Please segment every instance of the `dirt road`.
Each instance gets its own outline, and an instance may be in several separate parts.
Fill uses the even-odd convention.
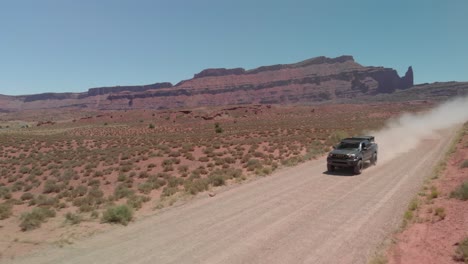
[[[390,161],[367,169],[359,176],[325,174],[325,159],[308,162],[295,167],[282,170],[269,177],[259,179],[220,193],[214,197],[204,197],[129,225],[62,248],[52,248],[21,258],[14,259],[13,263],[113,263],[331,263],[365,263],[385,237],[397,228],[408,203],[415,194],[453,136],[453,132],[443,131],[440,136],[424,140],[417,148]]]

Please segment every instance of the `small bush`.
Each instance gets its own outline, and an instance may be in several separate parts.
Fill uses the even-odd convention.
[[[464,183],[460,185],[457,189],[453,191],[450,195],[451,198],[456,198],[461,200],[466,201],[468,200],[468,182],[464,182]]]
[[[168,197],[173,195],[178,192],[178,188],[176,187],[171,187],[167,186],[163,188],[161,195],[161,197]]]
[[[142,206],[142,204],[150,200],[151,199],[147,196],[142,196],[134,195],[130,197],[129,197],[127,201],[127,205],[136,210],[140,209]]]
[[[128,197],[134,194],[134,191],[130,189],[126,186],[123,184],[119,184],[116,188],[114,192],[114,196],[118,199],[126,197]]]
[[[149,129],[154,129],[155,127],[155,125],[153,124],[149,124]]]
[[[138,185],[138,189],[140,192],[145,194],[149,194],[153,189],[154,184],[150,182],[144,182],[146,183],[141,183]]]
[[[60,192],[60,188],[57,184],[56,181],[52,180],[47,180],[44,185],[43,193],[51,193],[55,192],[56,193]]]
[[[435,216],[437,216],[441,218],[439,219],[444,219],[446,215],[445,210],[445,209],[441,207],[437,207],[439,208],[436,208],[434,212]]]
[[[22,201],[29,200],[33,199],[34,197],[34,195],[28,192],[24,193],[23,193],[20,198]]]
[[[47,220],[47,218],[54,217],[55,217],[55,211],[51,210],[52,209],[38,207],[34,208],[31,212],[23,214],[20,219],[21,219],[20,227],[22,231],[26,231],[38,228],[41,224]]]
[[[215,123],[215,132],[218,133],[222,133],[223,132],[223,128],[221,127],[219,123]]]
[[[409,211],[406,211],[404,215],[404,218],[406,221],[410,221],[413,217],[413,212],[408,210]]]
[[[464,160],[460,165],[460,168],[468,168],[468,160]]]
[[[197,179],[190,181],[191,180],[187,180],[184,184],[185,191],[193,195],[197,194],[198,192],[202,192],[208,190],[209,184],[209,180],[207,179]]]
[[[436,187],[434,186],[431,187],[431,192],[429,196],[430,199],[433,199],[438,197],[439,195],[439,193]]]
[[[6,219],[10,217],[12,214],[12,205],[9,203],[4,203],[0,204],[0,220]]]
[[[78,214],[74,214],[74,213],[69,212],[65,215],[66,221],[67,222],[73,225],[78,224],[82,221],[82,217]]]
[[[214,174],[209,176],[210,183],[214,186],[220,186],[225,185],[225,179],[224,175],[218,174]]]
[[[0,186],[0,198],[9,199],[11,198],[11,192],[9,188],[4,186]]]
[[[414,211],[418,208],[419,204],[417,199],[413,199],[410,203],[408,207],[408,208],[410,211]]]
[[[127,205],[120,205],[116,206],[113,206],[108,208],[103,214],[102,218],[102,222],[107,223],[118,223],[124,225],[126,225],[132,220],[133,216],[133,210]]]
[[[456,249],[454,257],[453,257],[455,261],[458,261],[468,263],[468,238],[466,238],[461,242],[459,243],[457,249]]]

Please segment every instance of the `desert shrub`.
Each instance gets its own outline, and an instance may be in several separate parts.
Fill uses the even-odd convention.
[[[104,197],[104,195],[103,191],[96,186],[95,186],[91,188],[88,193],[88,196],[94,199],[100,199]]]
[[[408,208],[410,211],[414,211],[418,208],[419,204],[418,200],[416,198],[412,200],[409,205]]]
[[[260,168],[259,168],[255,170],[255,174],[261,176],[263,176],[268,175],[272,173],[272,168],[268,166]]]
[[[23,193],[20,198],[22,201],[29,200],[33,199],[34,197],[34,195],[28,192],[24,193]]]
[[[189,168],[187,165],[181,165],[178,167],[178,171],[181,173],[187,173]]]
[[[171,151],[169,154],[170,157],[179,157],[181,155],[179,151]]]
[[[88,190],[88,188],[87,187],[83,185],[80,185],[76,187],[72,192],[72,196],[75,197],[79,197],[77,196],[81,197],[85,195],[86,195],[86,194]]]
[[[254,171],[256,169],[262,168],[262,162],[261,164],[260,160],[256,159],[249,159],[247,162],[246,166],[248,171]]]
[[[167,179],[168,188],[169,187],[176,187],[182,184],[183,184],[183,179],[172,176]]]
[[[455,254],[453,257],[455,261],[458,261],[468,263],[468,238],[465,238],[462,242],[458,243],[457,250],[456,248]]]
[[[209,160],[209,158],[205,156],[204,157],[200,157],[198,160],[201,162],[208,162]]]
[[[431,188],[431,192],[429,196],[429,199],[433,199],[438,197],[439,196],[439,192],[435,186],[432,186]]]
[[[151,123],[150,125],[149,123],[149,129],[154,129],[155,127],[155,125]]]
[[[55,180],[47,180],[44,185],[43,192],[44,193],[56,193],[60,192],[60,189]]]
[[[126,160],[130,159],[130,154],[126,153],[124,153],[122,154],[120,159],[122,160]]]
[[[57,178],[58,181],[62,181],[66,182],[70,181],[70,180],[78,177],[78,175],[75,171],[71,169],[68,169],[64,171],[62,175]]]
[[[92,188],[88,194],[88,195],[84,197],[80,197],[73,200],[73,205],[79,207],[79,211],[82,212],[90,212],[94,210],[99,207],[100,204],[104,203],[103,192],[97,188]]]
[[[435,216],[441,217],[440,218],[440,219],[444,219],[446,215],[445,209],[442,207],[437,207],[434,212]]]
[[[101,184],[100,180],[96,179],[90,179],[87,184],[89,186],[96,187],[100,186],[100,182]]]
[[[107,210],[103,213],[102,218],[102,222],[107,223],[118,223],[124,225],[126,225],[132,220],[133,216],[133,211],[130,206],[126,205],[119,205],[115,206],[108,207]]]
[[[163,171],[166,172],[173,171],[174,170],[174,166],[173,168],[172,164],[167,165],[163,166]]]
[[[186,192],[191,194],[194,195],[198,193],[198,192],[202,192],[208,190],[209,184],[209,180],[207,179],[196,179],[192,180],[188,180],[184,182],[184,188]]]
[[[99,217],[99,212],[98,212],[94,210],[94,211],[91,212],[90,217],[94,219],[95,219]]]
[[[16,192],[20,190],[22,190],[25,185],[26,184],[22,181],[18,181],[16,182],[11,186],[11,190],[12,192]]]
[[[142,206],[142,204],[150,200],[151,199],[147,196],[146,196],[133,195],[129,197],[127,201],[127,205],[128,205],[132,208],[136,210],[140,209]]]
[[[283,160],[282,163],[285,166],[294,166],[298,164],[299,163],[304,161],[304,158],[300,156],[295,156],[297,157],[292,157],[288,159]]]
[[[24,213],[20,218],[21,222],[20,227],[22,231],[26,231],[38,228],[41,224],[47,220],[47,218],[55,217],[56,213],[52,210],[48,208],[37,207],[32,210],[32,211],[28,213]]]
[[[129,196],[134,194],[134,191],[130,189],[125,185],[124,184],[120,184],[115,188],[114,192],[114,196],[118,199],[126,197],[130,197]]]
[[[58,199],[55,197],[50,197],[46,195],[40,194],[32,200],[30,200],[29,205],[35,205],[45,207],[53,207],[58,205]]]
[[[404,219],[408,221],[412,219],[413,217],[413,212],[410,210],[406,210],[408,211],[405,211],[404,215]]]
[[[153,190],[153,183],[149,182],[144,182],[146,183],[141,183],[138,185],[138,189],[141,193],[148,194]]]
[[[224,175],[220,174],[214,174],[210,175],[208,179],[209,179],[210,184],[212,184],[214,186],[221,186],[225,184],[225,179]]]
[[[11,192],[9,188],[5,186],[0,186],[0,198],[9,199],[11,198]]]
[[[167,186],[163,188],[161,195],[161,197],[166,197],[171,196],[178,192],[178,188],[176,187],[171,187]]]
[[[118,181],[121,182],[125,182],[128,178],[128,176],[126,174],[122,173],[120,173],[117,178]]]
[[[6,219],[10,217],[12,214],[12,207],[11,203],[4,203],[0,204],[0,220]]]
[[[120,168],[120,171],[123,172],[128,172],[133,169],[131,168],[134,166],[127,164],[126,165],[122,165]]]
[[[83,220],[81,216],[81,215],[69,212],[65,215],[66,222],[67,222],[73,225],[78,224]]]
[[[139,173],[138,178],[148,178],[149,176],[148,172],[144,171],[143,171]]]
[[[223,128],[221,127],[219,123],[215,123],[215,132],[218,133],[222,133],[223,132]]]
[[[456,198],[461,200],[466,201],[468,200],[468,182],[465,182],[461,184],[457,189],[453,191],[450,195],[451,198]]]
[[[27,166],[22,166],[19,171],[20,171],[21,174],[26,174],[30,172],[30,168],[26,167]]]
[[[468,168],[468,160],[464,160],[460,165],[460,168]]]

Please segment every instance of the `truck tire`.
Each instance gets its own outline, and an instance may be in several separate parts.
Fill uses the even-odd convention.
[[[354,167],[354,173],[357,174],[361,174],[362,168],[362,162],[360,159]]]
[[[333,165],[327,165],[327,171],[329,172],[333,172],[335,169]]]
[[[377,153],[374,153],[372,156],[370,161],[371,165],[376,165],[377,163]]]

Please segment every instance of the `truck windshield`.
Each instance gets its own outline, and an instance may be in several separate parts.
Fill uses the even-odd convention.
[[[337,149],[355,149],[359,148],[359,143],[342,142],[337,146]]]

